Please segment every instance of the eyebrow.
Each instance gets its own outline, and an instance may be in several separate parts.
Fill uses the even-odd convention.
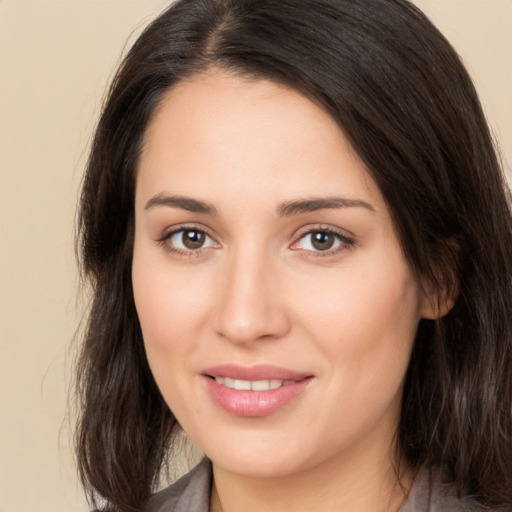
[[[278,208],[277,212],[279,216],[285,217],[300,214],[313,212],[324,209],[333,209],[357,207],[364,208],[372,212],[376,212],[374,208],[370,203],[357,199],[352,199],[340,197],[327,197],[325,198],[308,198],[300,200],[283,202]]]
[[[146,203],[145,208],[147,210],[157,206],[163,206],[180,208],[191,212],[215,216],[217,215],[217,209],[212,204],[187,197],[179,196],[170,196],[159,194],[152,198]]]
[[[313,212],[324,209],[333,209],[357,207],[364,208],[372,212],[376,211],[370,203],[361,200],[338,197],[327,197],[325,198],[309,198],[291,201],[287,201],[278,206],[277,213],[280,217],[287,217],[295,215]],[[158,194],[149,200],[145,206],[146,210],[159,206],[180,208],[191,212],[213,216],[218,216],[218,211],[212,204],[199,200],[188,197],[180,196],[170,196],[162,194]]]

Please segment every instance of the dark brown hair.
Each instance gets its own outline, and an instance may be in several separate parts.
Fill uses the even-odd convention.
[[[458,298],[451,312],[437,321],[421,320],[407,374],[398,437],[400,452],[413,467],[428,465],[444,468],[462,495],[472,494],[482,505],[510,510],[512,503],[512,225],[510,199],[482,110],[470,78],[452,47],[419,10],[405,0],[179,0],[149,25],[128,53],[114,79],[96,131],[81,196],[79,223],[81,260],[84,275],[92,284],[94,294],[78,368],[77,387],[82,412],[75,437],[81,478],[94,503],[103,500],[106,511],[141,511],[151,492],[179,426],[158,391],[147,363],[132,293],[131,268],[133,238],[135,172],[144,132],[165,91],[180,81],[211,66],[256,78],[263,77],[291,86],[322,106],[337,122],[378,185],[391,212],[405,254],[419,281],[438,290],[440,295],[457,290]]]

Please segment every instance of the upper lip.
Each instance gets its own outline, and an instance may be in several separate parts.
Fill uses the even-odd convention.
[[[233,379],[254,381],[261,380],[293,380],[298,381],[313,375],[277,366],[264,364],[248,366],[233,364],[222,364],[206,368],[201,374],[211,377],[229,377]]]

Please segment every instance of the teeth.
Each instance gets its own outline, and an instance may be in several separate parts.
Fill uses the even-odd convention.
[[[239,390],[251,390],[251,383],[250,381],[240,380],[235,379],[234,384],[234,389]]]
[[[296,382],[292,380],[281,380],[275,379],[254,381],[234,379],[227,377],[215,377],[216,382],[232,389],[241,390],[264,391],[276,389],[284,385],[290,385]]]
[[[272,389],[276,389],[282,386],[283,385],[288,385],[293,383],[293,381],[284,381],[284,382],[280,380],[270,380],[269,383],[269,388]],[[285,383],[289,382],[288,383],[288,384]]]

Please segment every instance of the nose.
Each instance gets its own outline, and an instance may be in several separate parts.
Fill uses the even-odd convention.
[[[218,335],[238,344],[249,344],[254,341],[266,339],[278,339],[284,336],[290,329],[290,321],[288,309],[280,283],[279,272],[275,264],[259,254],[245,252],[232,258],[226,262],[226,269],[220,277],[220,292],[214,312],[214,327]]]

